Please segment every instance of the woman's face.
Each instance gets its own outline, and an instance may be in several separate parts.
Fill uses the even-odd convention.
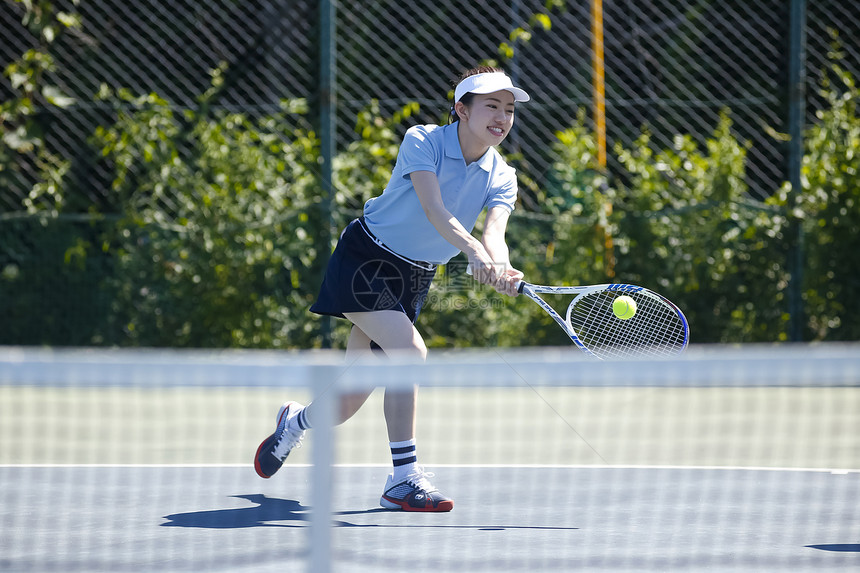
[[[488,94],[476,94],[469,106],[463,106],[460,113],[461,121],[465,121],[469,132],[477,141],[488,147],[499,145],[509,133],[513,125],[515,104],[514,95],[505,89]]]

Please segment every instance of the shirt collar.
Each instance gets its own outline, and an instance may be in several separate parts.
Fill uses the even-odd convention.
[[[447,157],[460,160],[465,161],[460,145],[458,135],[458,131],[459,121],[445,126],[445,153]],[[492,171],[493,159],[493,149],[491,146],[483,156],[476,161],[477,165],[482,169],[488,173]]]

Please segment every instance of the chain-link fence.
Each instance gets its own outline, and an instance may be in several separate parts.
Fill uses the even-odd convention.
[[[31,226],[45,226],[45,212],[59,211],[59,220],[127,215],[124,198],[142,188],[173,224],[188,220],[189,198],[182,196],[171,169],[186,160],[200,173],[207,169],[189,142],[205,139],[199,131],[202,119],[238,114],[234,122],[250,121],[266,135],[219,145],[230,152],[223,162],[249,146],[292,146],[292,168],[281,168],[272,185],[290,196],[295,178],[319,175],[319,156],[303,161],[303,148],[317,149],[323,105],[334,103],[335,197],[322,197],[318,185],[301,197],[309,204],[330,203],[338,223],[356,211],[368,194],[379,193],[391,147],[410,124],[443,122],[450,105],[448,97],[456,73],[482,61],[495,60],[532,95],[533,101],[519,107],[516,128],[501,149],[517,167],[522,184],[519,217],[559,215],[542,205],[564,179],[558,133],[580,125],[591,136],[596,65],[604,70],[609,182],[602,187],[636,183],[625,154],[647,132],[650,149],[677,149],[682,135],[705,148],[727,113],[731,135],[743,149],[743,199],[757,204],[774,195],[789,177],[787,173],[790,59],[804,56],[806,84],[805,109],[809,124],[827,103],[819,93],[823,71],[834,61],[856,78],[860,73],[860,4],[835,0],[806,3],[805,54],[790,42],[791,2],[779,0],[757,2],[704,0],[590,1],[541,0],[321,2],[317,0],[122,2],[115,0],[32,2],[4,0],[0,17],[0,61],[6,71],[0,89],[4,105],[0,207],[5,247],[0,266],[17,277],[25,259],[39,251]],[[323,46],[334,49],[334,97],[328,100],[321,87]],[[594,5],[602,6],[604,62],[593,61]],[[371,187],[364,191],[347,164],[361,144]],[[114,244],[88,236],[76,243],[107,257]],[[325,4],[335,9],[334,35],[319,22]],[[191,191],[191,202],[205,205],[211,199],[200,189]],[[289,130],[267,128],[274,116],[289,121]],[[117,124],[132,115],[138,124]],[[320,234],[309,228],[311,246]],[[150,142],[133,146],[135,136]],[[266,201],[285,200],[270,193]],[[204,136],[217,139],[224,130]],[[165,120],[174,131],[160,129]]]

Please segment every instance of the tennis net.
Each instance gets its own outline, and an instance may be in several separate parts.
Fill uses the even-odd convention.
[[[434,353],[424,366],[399,357],[347,364],[338,352],[193,351],[0,348],[0,570],[21,571],[275,571],[370,571],[701,570],[815,570],[860,564],[860,348],[856,344],[776,347],[699,347],[675,359],[596,363],[568,348]],[[441,491],[455,500],[455,510],[441,515],[383,511],[377,504],[391,464],[380,389],[348,422],[332,429],[339,396],[381,387],[401,390],[420,384],[417,433],[418,458]],[[316,404],[314,428],[273,478],[262,481],[252,469],[258,443],[274,430],[277,409],[286,399]]]

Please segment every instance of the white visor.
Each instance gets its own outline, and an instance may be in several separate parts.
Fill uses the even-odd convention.
[[[506,90],[513,94],[516,102],[526,102],[530,100],[530,96],[523,90],[514,86],[510,78],[502,72],[495,72],[491,73],[483,73],[470,76],[461,81],[456,87],[455,92],[455,103],[459,101],[466,93],[485,94],[492,93],[497,91]]]

